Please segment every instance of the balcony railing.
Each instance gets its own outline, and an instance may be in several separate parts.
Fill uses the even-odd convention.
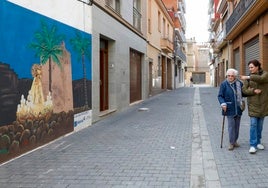
[[[185,10],[184,10],[182,2],[178,2],[178,6],[180,11],[183,12],[185,12]]]
[[[223,29],[216,37],[214,43],[214,48],[219,50],[222,46],[226,44],[226,40],[224,40],[226,36],[226,32],[224,31],[226,31],[224,27]],[[217,51],[216,49],[215,51]]]
[[[224,39],[226,35],[225,28],[223,28],[221,32],[216,36],[216,41],[218,42],[222,42]]]
[[[241,0],[238,4],[229,18],[226,23],[226,33],[228,34],[234,27],[238,22],[239,20],[243,19],[243,16],[249,11],[251,7],[257,0]]]
[[[179,36],[180,41],[182,42],[186,42],[186,38],[184,34],[181,30],[180,28],[175,28],[176,35]]]
[[[185,62],[186,62],[186,56],[184,52],[183,52],[178,46],[175,51],[175,56],[178,57],[180,58],[178,59],[180,59]]]
[[[141,31],[141,17],[142,17],[139,11],[134,7],[133,8],[133,26],[140,31]]]

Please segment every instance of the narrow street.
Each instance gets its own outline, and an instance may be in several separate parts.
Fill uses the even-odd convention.
[[[241,123],[239,142],[241,146],[233,151],[228,151],[227,120],[225,123],[225,127],[223,148],[220,148],[222,118],[217,98],[218,88],[208,87],[195,85],[194,87],[186,87],[171,91],[164,92],[140,103],[132,106],[122,113],[117,113],[82,130],[66,136],[24,155],[0,165],[0,187],[10,188],[21,187],[27,188],[32,187],[81,188],[108,188],[112,187],[119,188],[141,187],[178,188],[200,188],[204,187],[219,188],[247,188],[268,187],[268,131],[266,119],[263,132],[263,143],[267,149],[258,152],[254,155],[248,153],[249,125],[249,118],[245,110]]]

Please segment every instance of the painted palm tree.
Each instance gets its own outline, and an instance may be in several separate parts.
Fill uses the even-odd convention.
[[[88,105],[88,97],[87,86],[86,69],[85,59],[86,57],[90,59],[91,55],[90,50],[91,42],[89,38],[86,38],[81,35],[81,33],[77,32],[75,38],[71,39],[70,42],[75,52],[79,53],[79,61],[81,58],[83,73],[83,78],[85,103],[85,106],[87,109]]]
[[[61,69],[61,64],[59,58],[60,57],[62,56],[62,52],[61,43],[63,41],[64,37],[63,35],[58,35],[56,26],[53,25],[50,29],[45,22],[41,22],[41,31],[39,32],[40,31],[35,32],[34,36],[36,40],[36,43],[32,43],[31,42],[30,47],[36,50],[36,54],[35,55],[40,58],[40,63],[43,65],[47,63],[48,61],[49,65],[49,91],[52,92],[52,61],[58,65]]]

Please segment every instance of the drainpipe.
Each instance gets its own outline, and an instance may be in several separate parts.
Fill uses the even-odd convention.
[[[225,68],[228,68],[231,62],[230,61],[231,57],[230,59],[230,40],[227,41],[228,51],[228,65],[226,65],[227,67]],[[241,71],[239,70],[238,70],[239,72]],[[226,72],[226,71],[225,70],[225,72]]]
[[[176,39],[172,42],[175,43],[173,45],[174,51],[173,49],[174,63],[174,91],[176,88],[176,76],[177,66],[176,68],[177,62],[176,63],[177,59],[176,57],[178,55],[176,54],[177,50],[176,52],[177,47],[177,43],[178,39],[177,38],[175,28],[174,30],[174,39]],[[177,75],[178,77],[178,74]]]
[[[176,50],[174,50],[174,91],[176,88],[176,72],[177,71],[176,64]]]

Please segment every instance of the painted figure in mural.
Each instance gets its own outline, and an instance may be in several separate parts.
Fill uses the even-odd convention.
[[[42,107],[44,104],[44,99],[42,85],[41,79],[42,73],[41,69],[42,71],[41,65],[35,64],[32,67],[32,74],[33,78],[34,78],[32,83],[31,90],[29,92],[29,97],[30,97],[33,104],[37,107],[42,108]]]
[[[42,66],[38,64],[34,64],[32,67],[32,74],[34,78],[32,84],[31,89],[30,89],[26,100],[23,94],[21,97],[20,104],[18,105],[17,112],[17,119],[23,119],[26,117],[37,117],[44,116],[47,114],[52,112],[53,108],[53,104],[52,100],[51,93],[49,92],[45,102],[43,91],[41,77],[42,79]]]

